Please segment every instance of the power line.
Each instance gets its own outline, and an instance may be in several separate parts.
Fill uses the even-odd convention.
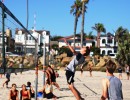
[[[16,30],[10,27],[11,26],[3,25],[6,26],[8,28],[9,28],[15,31]],[[3,22],[1,21],[0,21],[1,24]]]
[[[37,41],[37,39],[25,28],[22,24],[12,13],[0,0],[0,6],[4,11],[5,12],[17,22],[27,33],[31,35],[31,38],[32,36],[35,41]]]
[[[20,27],[14,23],[10,20],[6,18],[6,19],[18,28]]]

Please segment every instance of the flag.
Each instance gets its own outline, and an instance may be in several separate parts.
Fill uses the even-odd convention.
[[[112,46],[109,46],[111,45],[106,44],[105,45],[107,48]]]

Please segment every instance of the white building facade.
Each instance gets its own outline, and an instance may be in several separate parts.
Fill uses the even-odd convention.
[[[46,47],[46,51],[49,51],[50,35],[50,32],[48,31],[43,30],[37,31],[38,30],[34,31],[30,30],[32,31],[30,31],[31,35],[29,34],[27,34],[27,38],[25,41],[25,31],[21,30],[18,30],[15,35],[15,50],[24,51],[25,46],[26,44],[26,51],[27,53],[31,53],[34,54],[35,52],[35,42],[36,44],[35,39],[38,41],[38,50],[36,51],[39,51],[39,47],[41,43],[44,44],[45,42]],[[43,49],[43,46],[42,47]]]
[[[85,39],[83,43],[83,46],[87,46],[90,47],[94,44],[93,43],[95,44],[96,43],[95,39]],[[81,45],[81,41],[80,37],[76,36],[75,39],[75,50],[78,51],[80,50]],[[74,40],[73,36],[68,36],[70,37],[65,37],[65,38],[70,45],[71,46],[73,47],[74,45]],[[64,43],[64,38],[60,38],[62,39],[59,39],[59,48],[65,46],[67,46],[65,42]]]
[[[114,35],[110,34],[109,36],[105,35],[101,35],[100,38],[100,54],[103,55],[107,55],[113,57],[111,58],[116,58],[117,50],[118,44],[115,40]]]

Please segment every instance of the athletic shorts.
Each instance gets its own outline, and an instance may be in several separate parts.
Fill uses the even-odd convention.
[[[70,84],[74,82],[74,73],[68,70],[66,70],[66,75],[67,83]]]
[[[51,82],[56,82],[56,78],[52,76],[51,77]]]
[[[47,94],[45,92],[44,97],[48,99],[52,99],[54,96],[55,95],[51,92]]]

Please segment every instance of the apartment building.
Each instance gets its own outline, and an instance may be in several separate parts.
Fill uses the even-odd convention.
[[[100,54],[104,55],[108,55],[112,57],[113,58],[115,58],[117,53],[118,43],[116,42],[114,37],[116,36],[112,35],[114,34],[108,33],[105,35],[101,35],[100,38]]]
[[[29,34],[27,34],[27,38],[25,38],[25,34],[26,34],[24,30],[17,30],[15,33],[15,50],[18,51],[24,51],[26,46],[26,52],[28,53],[30,53],[34,54],[35,52],[35,42],[36,44],[35,38],[37,40],[38,44],[38,50],[36,51],[39,51],[40,45],[40,44],[44,44],[45,42],[46,48],[47,53],[49,50],[50,36],[50,31],[42,30],[37,30],[33,31],[35,30],[30,30],[31,35]],[[44,48],[43,45],[42,48]]]

